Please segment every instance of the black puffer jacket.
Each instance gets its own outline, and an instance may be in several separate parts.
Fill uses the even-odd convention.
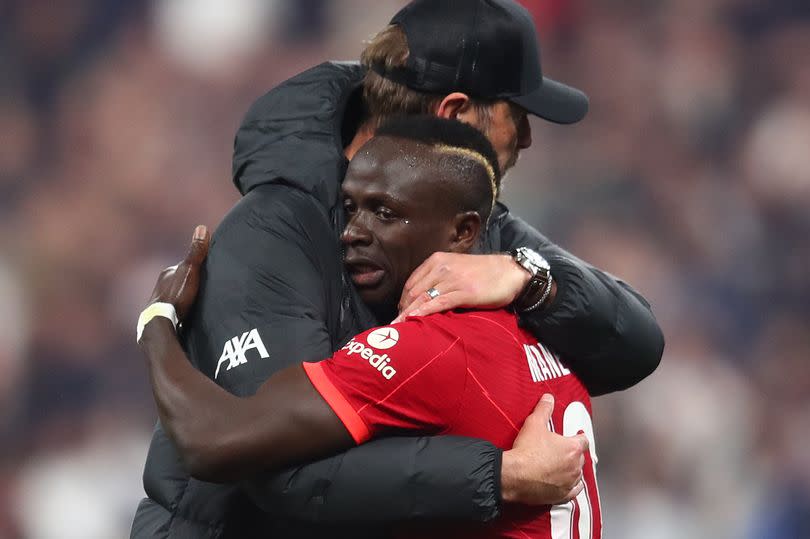
[[[235,140],[234,181],[243,196],[214,233],[198,303],[184,333],[184,344],[195,366],[227,390],[239,395],[251,394],[276,371],[292,363],[325,358],[353,335],[376,324],[344,278],[338,234],[344,225],[338,191],[347,163],[342,150],[356,129],[362,68],[355,63],[326,63],[309,70],[271,90],[251,107]],[[213,485],[187,477],[176,452],[158,424],[143,473],[146,493],[135,518],[131,537],[213,538],[378,536],[387,526],[376,528],[372,524],[419,517],[445,517],[488,520],[499,514],[500,451],[485,441],[453,437],[387,439],[371,442],[335,457],[238,486]],[[595,395],[629,387],[653,371],[660,360],[664,340],[645,300],[624,284],[569,255],[498,204],[488,232],[489,247],[497,251],[526,245],[547,257],[558,285],[557,300],[549,309],[525,321],[535,333],[564,356]]]

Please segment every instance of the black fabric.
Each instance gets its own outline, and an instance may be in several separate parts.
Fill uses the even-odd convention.
[[[359,65],[327,63],[303,73],[260,98],[249,111],[236,137],[234,156],[234,181],[243,196],[214,232],[199,297],[180,339],[196,367],[224,388],[238,395],[251,395],[274,372],[296,362],[326,358],[353,335],[376,324],[344,276],[338,233],[343,227],[343,211],[336,211],[339,188],[347,163],[342,153],[341,116],[363,76]],[[456,438],[398,438],[356,448],[336,457],[250,482],[250,488],[206,483],[188,477],[173,445],[158,424],[153,437],[144,472],[144,487],[148,497],[137,510],[130,537],[212,538],[381,537],[390,526],[375,527],[369,523],[435,516],[489,521],[499,513],[500,451],[486,441]],[[249,494],[259,495],[266,512],[261,512]]]
[[[414,440],[414,445],[401,443],[403,439],[395,438],[374,440],[335,458],[322,460],[308,466],[307,474],[318,474],[331,480],[314,481],[302,476],[299,468],[247,482],[242,486],[262,509],[273,515],[315,522],[349,523],[361,520],[365,523],[384,523],[402,519],[404,514],[414,518],[458,518],[460,514],[479,521],[490,521],[495,515],[491,501],[498,497],[501,452],[485,441],[472,442],[465,437],[423,437]],[[455,458],[466,463],[452,472],[446,468],[447,462],[435,458],[433,444],[442,443],[440,451],[452,453]],[[358,494],[355,490],[357,477],[380,477],[379,481],[366,485],[362,504],[358,504]],[[439,488],[446,489],[446,498],[437,507],[435,495]],[[391,474],[393,463],[408,467]],[[435,477],[447,477],[440,486],[436,484]],[[458,491],[472,494],[458,497]],[[422,496],[423,492],[433,492],[431,496]]]
[[[550,263],[552,277],[557,281],[558,291],[554,303],[546,308],[526,314],[521,319],[522,324],[547,345],[558,353],[583,382],[591,395],[596,396],[629,388],[648,376],[658,367],[663,353],[664,336],[651,311],[649,303],[626,283],[588,264],[554,244],[523,220],[511,214],[503,204],[498,203],[493,212],[488,232],[488,248],[495,252],[508,250],[523,246],[536,250]]]
[[[382,63],[373,65],[372,69],[382,76],[416,90],[444,94],[459,91],[476,98],[513,100],[535,115],[554,122],[568,124],[581,120],[588,111],[588,100],[583,92],[543,76],[536,29],[531,14],[520,4],[511,0],[414,0],[401,9],[391,20],[391,24],[398,25],[406,35],[409,52],[405,65],[390,69]]]
[[[259,185],[272,184],[289,185],[310,194],[327,209],[331,209],[337,199],[343,173],[347,164],[343,151],[344,142],[341,130],[342,116],[362,78],[362,71],[356,62],[328,62],[297,75],[258,99],[248,111],[235,137],[233,165],[233,182],[243,195]]]

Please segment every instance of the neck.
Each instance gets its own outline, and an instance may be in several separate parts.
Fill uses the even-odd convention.
[[[373,137],[375,129],[373,120],[369,120],[360,126],[352,140],[344,150],[344,154],[348,160],[351,160],[359,149],[369,140]]]
[[[378,323],[381,325],[389,324],[399,314],[397,304],[381,304],[379,305],[368,305],[368,306]]]

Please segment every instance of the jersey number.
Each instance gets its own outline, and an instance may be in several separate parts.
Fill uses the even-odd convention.
[[[597,460],[592,420],[584,404],[578,401],[574,401],[569,404],[563,415],[562,435],[570,437],[584,432],[589,442],[589,453],[586,457],[583,472],[585,487],[572,501],[551,507],[551,539],[601,539],[601,509],[595,474]],[[555,425],[555,431],[560,432],[559,425]]]

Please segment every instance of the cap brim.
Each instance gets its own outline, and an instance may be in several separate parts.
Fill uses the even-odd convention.
[[[588,97],[581,91],[544,76],[542,85],[536,91],[523,96],[509,98],[509,100],[525,108],[528,112],[552,122],[560,124],[570,124],[578,122],[586,115],[589,105]]]

